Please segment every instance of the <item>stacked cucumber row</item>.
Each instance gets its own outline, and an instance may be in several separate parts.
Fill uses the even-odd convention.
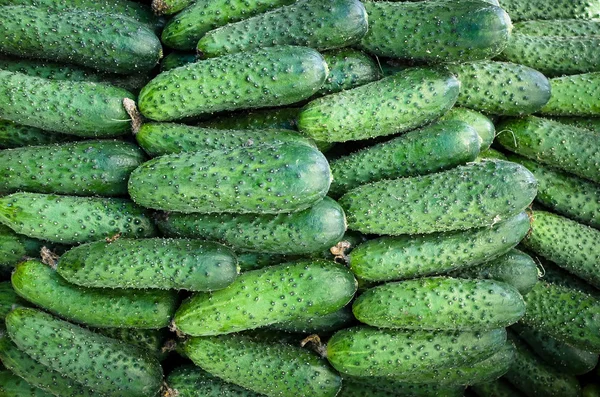
[[[147,397],[168,396],[370,397],[391,396],[600,396],[600,26],[600,0],[431,0],[412,2],[362,0],[152,0],[0,0],[0,301],[0,397],[53,396]]]

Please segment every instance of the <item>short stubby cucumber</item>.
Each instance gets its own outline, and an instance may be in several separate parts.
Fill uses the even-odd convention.
[[[173,52],[161,59],[160,71],[163,72],[193,63],[198,60],[197,55],[193,53],[181,52]]]
[[[552,96],[546,105],[540,110],[540,114],[555,116],[581,116],[600,117],[600,99],[597,94],[600,87],[600,72],[595,72],[569,76],[558,77],[550,80],[552,88]]]
[[[210,293],[197,293],[183,303],[177,311],[172,326],[184,334],[196,336],[217,335],[251,329],[298,318],[309,318],[335,312],[348,304],[356,292],[357,284],[351,272],[344,267],[332,261],[318,260],[304,260],[242,273],[228,288]]]
[[[99,335],[73,324],[60,320],[40,311],[32,309],[18,308],[7,315],[6,326],[9,335],[18,348],[35,360],[51,369],[55,370],[100,394],[125,397],[145,397],[157,395],[161,387],[163,375],[159,362],[152,354],[138,348],[110,338]]]
[[[6,193],[21,191],[44,193],[70,194],[85,196],[95,195],[110,196],[121,196],[127,194],[127,183],[130,173],[145,161],[145,156],[142,150],[135,144],[119,141],[86,141],[59,145],[37,146],[20,148],[0,151],[0,164],[5,164],[0,171],[0,191]]]
[[[360,87],[319,98],[308,103],[298,116],[298,127],[300,131],[317,140],[329,142],[341,142],[389,135],[413,129],[437,119],[453,106],[459,93],[459,82],[450,73],[427,68],[411,68],[380,80]]]
[[[223,396],[236,397],[261,397],[262,395],[228,382],[222,380],[195,366],[188,365],[175,368],[168,376],[166,381],[170,388],[176,392],[178,397],[219,397]]]
[[[234,23],[229,24],[206,33],[199,41],[196,48],[199,55],[210,58],[228,54],[275,46],[288,45],[306,46],[320,51],[344,47],[357,43],[367,32],[368,28],[367,15],[364,5],[358,0],[330,0],[326,2],[319,0],[300,0],[292,4]]]
[[[390,330],[361,326],[339,331],[332,336],[327,345],[327,359],[339,373],[356,376],[378,376],[401,377],[409,379],[411,375],[429,373],[439,370],[472,364],[487,358],[501,349],[506,344],[506,330],[502,329],[475,332],[467,331],[436,331]]]
[[[353,312],[356,318],[363,323],[381,328],[396,328],[422,330],[465,330],[469,331],[486,330],[509,326],[517,322],[525,313],[525,304],[517,289],[509,284],[493,280],[456,279],[447,277],[431,277],[385,284],[365,291],[353,302]]]
[[[593,117],[574,117],[565,116],[561,117],[548,117],[553,120],[561,123],[593,131],[600,133],[600,117],[595,118]]]
[[[329,74],[328,67],[321,55],[314,50],[306,47],[282,46],[239,53],[193,63],[160,74],[144,87],[140,93],[138,103],[141,113],[148,118],[157,121],[168,121],[221,111],[229,111],[238,109],[267,107],[287,105],[310,97],[320,89]]]
[[[467,124],[477,132],[480,142],[480,151],[484,151],[489,149],[495,137],[495,127],[492,121],[485,115],[476,111],[466,108],[454,107],[438,120],[441,122],[444,121],[450,121],[452,120],[461,121]]]
[[[540,72],[526,66],[505,62],[481,61],[447,65],[447,69],[455,75],[461,83],[460,93],[457,100],[457,105],[483,112],[500,115],[523,115],[538,112],[551,98],[551,86],[549,80]]]
[[[118,234],[125,238],[129,237],[133,238],[150,237],[155,235],[156,229],[146,211],[127,199],[63,196],[48,194],[26,193],[15,193],[0,198],[0,222],[11,228],[15,232],[26,236],[57,243],[74,244],[95,241],[114,237]]]
[[[475,385],[472,385],[470,389],[479,397],[523,397],[524,395],[517,389],[508,382],[503,378],[490,382],[479,383]]]
[[[322,53],[325,60],[328,65],[330,73],[322,87],[314,96],[323,96],[358,87],[380,79],[381,75],[380,68],[373,58],[363,52],[350,48],[343,48]]]
[[[296,397],[300,396],[323,397],[333,397],[337,395],[342,385],[342,381],[339,375],[329,366],[325,360],[306,350],[296,346],[265,340],[258,339],[241,334],[210,337],[196,337],[188,339],[183,346],[184,353],[198,366],[212,374],[224,380],[269,397]]]
[[[490,58],[500,53],[509,40],[512,25],[509,16],[502,8],[488,4],[482,1],[460,0],[456,1],[431,1],[426,3],[396,2],[364,2],[369,16],[369,31],[360,43],[360,48],[378,56],[428,62],[444,62],[476,60]]]
[[[269,328],[292,333],[313,334],[321,334],[336,331],[345,328],[355,321],[350,305],[339,310],[322,316],[315,316],[307,319],[303,318],[290,320],[282,323],[278,323],[270,325]]]
[[[257,129],[261,130],[268,129],[297,130],[297,118],[302,108],[288,107],[290,108],[282,107],[284,108],[264,109],[230,113],[216,117],[198,124],[199,126],[225,130],[234,130]]]
[[[596,36],[600,35],[600,21],[596,20],[566,19],[560,19],[558,20],[535,20],[519,22],[514,25],[514,32],[521,34],[533,36],[577,37]]]
[[[50,132],[37,128],[23,125],[10,121],[4,120],[0,120],[0,148],[5,149],[29,146],[46,145],[77,140],[76,136]]]
[[[0,371],[0,394],[4,397],[52,397],[53,395],[42,390],[26,382],[25,380],[9,371]]]
[[[409,132],[386,142],[381,143],[340,158],[333,160],[330,165],[333,181],[328,194],[333,197],[338,197],[352,189],[364,184],[385,179],[423,175],[451,168],[474,160],[479,153],[480,141],[477,132],[467,124],[461,121],[445,121]]]
[[[0,324],[4,318],[14,307],[28,304],[20,298],[14,290],[10,282],[6,281],[2,281],[0,284]]]
[[[544,0],[501,0],[501,5],[510,15],[513,21],[530,20],[542,19],[543,20],[566,19],[572,18],[585,19],[600,18],[600,3],[596,0],[556,0],[550,3]]]
[[[493,225],[516,215],[525,209],[534,199],[537,189],[537,184],[532,174],[524,166],[501,160],[487,160],[477,163],[472,163],[446,171],[424,176],[386,180],[361,186],[346,193],[339,201],[347,216],[349,229],[367,233],[391,235],[417,234],[469,229]]]
[[[102,288],[165,289],[179,289],[195,291],[210,291],[224,288],[234,281],[238,273],[236,257],[231,250],[220,244],[196,240],[156,238],[152,239],[118,239],[112,242],[99,241],[75,247],[61,256],[57,265],[57,272],[68,281],[81,286]]]
[[[600,133],[590,131],[571,126],[561,124],[555,121],[537,117],[531,116],[521,119],[508,119],[497,126],[498,131],[497,142],[505,149],[546,165],[563,170],[600,184],[600,149],[597,144],[600,139]]]

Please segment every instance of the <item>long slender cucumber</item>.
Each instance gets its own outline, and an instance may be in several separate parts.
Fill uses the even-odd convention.
[[[579,116],[600,117],[600,99],[597,94],[600,87],[600,72],[595,72],[569,76],[557,77],[550,80],[552,88],[552,94],[550,99],[546,105],[540,110],[540,114],[544,115],[559,116]]]

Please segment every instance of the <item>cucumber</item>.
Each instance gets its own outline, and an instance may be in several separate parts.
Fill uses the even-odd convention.
[[[584,117],[571,117],[565,116],[563,117],[551,117],[551,119],[558,122],[576,127],[585,129],[593,131],[600,133],[600,118]]]
[[[497,127],[500,132],[497,137],[497,141],[503,148],[546,165],[563,170],[600,184],[600,149],[596,143],[600,138],[600,134],[570,126],[564,125],[551,120],[531,116],[521,119],[511,119],[503,122]]]
[[[56,270],[67,282],[86,287],[108,288],[159,289],[179,289],[195,291],[210,291],[224,288],[233,282],[238,274],[237,261],[233,252],[226,247],[216,243],[184,239],[179,240],[156,238],[154,239],[118,239],[112,242],[99,241],[75,247],[60,257]],[[117,263],[114,258],[120,258]]]
[[[140,205],[149,208],[180,212],[219,213],[243,213],[272,214],[294,212],[307,209],[326,195],[331,183],[331,172],[326,158],[316,149],[304,143],[275,144],[226,150],[208,150],[168,155],[146,162],[132,173],[129,180],[129,193],[132,199]]]
[[[87,82],[56,81],[0,70],[0,117],[4,119],[28,126],[40,128],[46,130],[85,137],[99,137],[103,138],[122,135],[131,130],[130,118],[123,106],[124,98],[133,99],[133,95],[125,90],[103,84]]]
[[[162,42],[169,47],[181,50],[194,50],[198,42],[204,35],[213,29],[251,17],[285,5],[293,3],[297,0],[216,0],[196,0],[192,5],[170,19],[162,33]],[[172,0],[153,0],[154,9],[164,9],[163,4],[167,4],[167,11]],[[173,0],[178,2],[187,0]]]
[[[271,341],[258,339],[241,334],[239,335],[224,335],[213,337],[194,337],[186,340],[183,349],[186,355],[198,366],[225,381],[233,383],[255,392],[271,397],[296,397],[300,396],[323,397],[335,397],[343,385],[340,376],[328,366],[325,360],[306,350],[299,347]]]
[[[541,281],[524,297],[526,304],[526,314],[520,322],[524,325],[543,332],[574,347],[594,353],[600,352],[600,336],[597,331],[600,325],[600,300],[596,297],[587,294],[578,290]]]
[[[544,211],[534,211],[531,231],[523,241],[524,247],[549,260],[568,271],[582,278],[597,288],[600,288],[600,231],[581,224],[564,217]]]
[[[477,161],[475,162],[480,161],[487,159],[491,159],[502,160],[508,161],[508,159],[506,155],[499,151],[491,148],[480,152],[479,156],[474,160]]]
[[[130,237],[134,238],[151,237],[156,233],[155,227],[145,211],[127,199],[63,196],[47,194],[27,193],[16,193],[0,198],[0,222],[11,228],[15,232],[30,237],[58,243],[73,244],[96,241],[106,238],[112,238],[117,234],[125,238]]]
[[[18,308],[7,315],[6,324],[8,334],[18,348],[40,363],[94,390],[99,394],[127,397],[147,397],[157,395],[162,383],[162,369],[157,359],[145,351],[119,341],[99,335],[80,327],[58,319],[40,311],[32,309]]]
[[[328,75],[328,67],[320,53],[306,47],[282,46],[234,54],[190,64],[160,74],[144,87],[140,93],[138,103],[141,113],[148,118],[158,121],[167,121],[221,111],[287,105],[310,97],[320,89]]]
[[[542,278],[545,282],[576,290],[595,297],[595,298],[600,299],[600,290],[592,286],[580,278],[554,264],[551,262],[542,259],[536,258],[540,263],[543,271]]]
[[[486,330],[509,326],[517,322],[525,313],[525,304],[517,289],[509,284],[493,280],[480,280],[456,279],[445,277],[431,277],[385,284],[365,291],[353,302],[353,313],[358,320],[366,324],[381,328],[397,328],[419,330],[454,330],[469,331]]]
[[[346,307],[331,313],[321,316],[315,316],[308,319],[304,318],[290,320],[282,323],[278,323],[270,325],[269,328],[292,333],[313,334],[319,334],[333,332],[345,328],[355,320],[350,306],[346,306]]]
[[[367,14],[365,8],[359,0],[330,0],[326,2],[319,0],[299,0],[293,4],[286,6],[233,23],[208,32],[199,40],[196,49],[201,56],[210,58],[268,47],[287,45],[294,45],[310,47],[320,51],[345,47],[356,43],[366,34],[368,29]]]
[[[323,96],[358,87],[380,79],[381,77],[380,68],[373,58],[363,52],[350,48],[344,48],[321,53],[329,67],[330,73],[322,87],[314,96]]]
[[[480,151],[484,151],[489,149],[495,137],[495,128],[493,122],[488,117],[481,113],[466,108],[454,107],[438,120],[445,121],[455,120],[464,122],[474,129],[478,133],[480,144]]]
[[[390,330],[362,326],[348,328],[335,333],[327,344],[327,358],[334,368],[343,374],[354,376],[390,376],[408,379],[414,375],[425,376],[425,373],[433,373],[438,370],[453,368],[463,365],[469,365],[489,357],[503,347],[506,341],[506,329],[473,332],[465,331],[436,331]]]
[[[20,296],[32,303],[70,321],[80,323],[94,327],[110,327],[152,329],[158,329],[168,326],[178,304],[176,293],[170,291],[124,290],[110,290],[94,288],[86,288],[71,284],[65,280],[50,267],[36,260],[30,260],[17,265],[11,277],[13,287]]]
[[[0,30],[6,33],[0,45],[0,52],[21,57],[44,59],[68,63],[74,63],[101,71],[128,74],[141,71],[149,71],[155,67],[162,56],[162,50],[160,42],[151,29],[131,19],[102,13],[77,10],[52,11],[47,9],[24,6],[4,6],[2,9],[3,17],[0,23]],[[23,30],[23,26],[31,25],[31,21],[35,21],[35,26]]]
[[[199,126],[225,130],[233,130],[256,129],[260,130],[273,129],[298,130],[296,120],[301,110],[300,108],[276,108],[272,109],[265,109],[249,111],[236,112],[216,117],[198,124]]]
[[[537,265],[533,259],[527,254],[516,249],[511,249],[509,252],[497,258],[480,265],[459,270],[451,273],[451,276],[461,278],[490,279],[500,281],[512,285],[518,290],[521,295],[525,295],[534,287],[538,280],[538,270]]]
[[[12,287],[10,282],[0,282],[0,325],[6,316],[13,308],[13,307],[27,305],[27,303],[18,296]]]
[[[225,289],[211,293],[197,293],[183,303],[176,312],[172,327],[185,334],[195,336],[221,335],[301,318],[308,319],[337,311],[349,303],[357,289],[357,283],[350,271],[332,261],[318,260],[303,260],[247,272],[240,275],[236,281]]]
[[[533,200],[536,194],[537,184],[532,174],[524,166],[500,160],[487,160],[482,162],[460,166],[450,170],[429,175],[380,181],[358,187],[345,194],[339,201],[347,214],[349,229],[367,233],[394,235],[428,233],[470,229],[478,227],[490,226],[516,215],[525,209]]]
[[[127,183],[130,173],[145,161],[145,154],[136,144],[118,141],[85,141],[58,145],[26,147],[0,151],[0,164],[5,164],[0,175],[0,191],[7,193],[22,191],[45,193],[69,194],[85,196],[97,195],[108,196],[121,196],[127,194]]]
[[[516,116],[534,113],[540,110],[551,99],[551,85],[549,80],[540,72],[526,66],[505,62],[485,61],[447,65],[446,68],[456,76],[461,83],[461,89],[457,101],[457,105],[487,113],[510,116]]]
[[[490,58],[500,53],[507,44],[512,28],[511,20],[506,12],[501,8],[481,1],[456,0],[454,1],[435,1],[411,3],[401,2],[365,2],[365,7],[369,16],[369,31],[360,43],[360,48],[375,55],[380,56],[426,62],[447,62],[476,60]]]
[[[194,0],[151,0],[152,9],[157,15],[161,15],[165,14],[167,15],[174,14],[195,3]]]
[[[481,383],[471,386],[471,390],[474,391],[477,396],[484,397],[521,397],[524,395],[508,382],[503,379],[499,379],[491,382]]]
[[[479,153],[480,143],[478,133],[466,123],[461,121],[444,121],[409,132],[386,142],[380,143],[343,157],[334,160],[330,163],[333,181],[328,194],[334,197],[338,197],[358,186],[385,179],[423,175],[451,168],[474,160]]]
[[[308,209],[294,213],[273,215],[237,214],[188,214],[170,213],[157,219],[157,223],[161,231],[167,236],[178,237],[201,238],[220,241],[237,249],[268,254],[288,254],[292,255],[316,253],[332,247],[342,239],[346,228],[346,221],[344,213],[338,202],[326,197]]]
[[[126,343],[146,350],[156,355],[159,359],[163,358],[165,354],[162,349],[167,334],[166,329],[162,329],[158,330],[154,329],[117,328],[116,328],[93,328],[93,332],[115,339],[122,341]]]
[[[77,140],[75,136],[45,131],[37,128],[18,124],[11,121],[4,120],[0,120],[0,148],[5,149],[16,148],[26,146],[49,145],[49,144],[66,142],[70,141]]]
[[[298,127],[300,131],[317,140],[329,142],[342,142],[384,136],[413,129],[437,119],[454,105],[459,92],[459,82],[449,73],[432,69],[418,68],[411,68],[380,80],[360,87],[330,95],[312,101],[305,106],[298,117]],[[397,106],[400,102],[404,106]]]
[[[161,59],[160,71],[163,72],[183,66],[197,61],[197,55],[192,53],[182,52],[173,52]]]
[[[550,80],[552,88],[552,96],[546,105],[538,112],[543,115],[560,116],[581,116],[600,117],[600,100],[596,94],[600,88],[600,72],[595,73],[587,73],[570,76],[557,77]]]
[[[600,385],[599,385],[595,383],[588,383],[582,390],[582,396],[585,397],[599,397],[600,395]]]
[[[530,20],[540,19],[547,20],[575,18],[580,19],[600,18],[600,3],[596,0],[556,0],[550,3],[544,0],[500,0],[502,7],[510,14],[513,21]]]
[[[167,383],[172,390],[174,390],[178,397],[220,397],[224,396],[235,397],[260,397],[262,395],[243,388],[232,383],[226,382],[195,366],[188,365],[175,368],[167,378]]]
[[[28,383],[24,380],[8,371],[0,371],[0,396],[5,397],[51,397],[52,395]]]
[[[293,259],[298,259],[296,258],[290,258],[290,256],[281,254],[273,254],[256,252],[246,251],[237,251],[236,254],[238,260],[238,264],[242,273],[251,270],[260,269],[264,267],[276,265],[287,262]]]
[[[396,381],[391,378],[383,377],[345,377],[343,379],[342,389],[336,397],[366,397],[366,396],[379,397],[463,397],[464,386],[445,386],[432,383],[409,383]]]
[[[564,20],[549,20],[551,21],[541,20],[525,21],[514,24],[514,32],[524,35],[537,36],[572,37],[577,37],[596,36],[600,34],[600,21],[594,20],[562,19]]]
[[[509,157],[511,161],[521,164],[528,168],[534,175],[538,183],[538,193],[536,197],[536,201],[555,212],[569,218],[596,228],[600,230],[600,186],[594,183],[571,174],[566,173],[538,163],[520,156],[512,155]]]

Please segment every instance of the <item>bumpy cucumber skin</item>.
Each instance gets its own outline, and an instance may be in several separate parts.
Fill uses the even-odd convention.
[[[198,126],[218,129],[233,130],[256,129],[264,130],[265,129],[271,129],[298,130],[297,125],[297,117],[301,110],[300,108],[276,108],[274,109],[266,109],[233,113],[217,117],[198,124]]]
[[[443,1],[434,1],[426,3],[365,2],[365,7],[369,16],[369,31],[360,43],[360,48],[378,56],[429,62],[447,62],[476,60],[490,58],[500,53],[508,42],[512,26],[509,16],[502,8],[486,4],[481,1],[460,0],[451,2]]]
[[[224,288],[234,281],[238,273],[236,257],[231,250],[220,244],[195,240],[153,238],[155,239],[119,239],[113,242],[100,241],[75,247],[60,257],[57,266],[57,272],[68,281],[80,286],[104,288],[163,289],[181,289],[195,291],[210,291]],[[118,258],[118,263],[113,259]]]
[[[493,225],[516,215],[525,209],[534,199],[537,189],[537,184],[532,174],[524,166],[500,160],[487,160],[479,163],[472,163],[439,173],[423,176],[380,181],[358,187],[345,194],[339,201],[347,216],[349,229],[367,233],[391,235],[414,234],[462,230]]]
[[[365,396],[378,397],[462,397],[464,392],[464,386],[445,386],[432,383],[408,383],[399,381],[386,377],[350,377],[344,376],[343,381],[342,389],[336,397],[365,397]]]
[[[329,67],[330,73],[322,87],[314,96],[323,96],[358,87],[380,79],[381,75],[380,68],[373,58],[363,52],[350,48],[345,48],[328,51],[322,54]]]
[[[174,14],[184,9],[192,4],[194,4],[194,0],[151,0],[152,10],[158,15],[169,15]]]
[[[18,124],[11,121],[4,120],[0,120],[0,148],[5,149],[15,148],[27,146],[47,145],[77,140],[75,136],[56,133],[46,131],[33,127]]]
[[[521,397],[524,395],[508,382],[503,379],[498,379],[498,380],[490,382],[481,383],[471,386],[471,390],[474,391],[477,396],[482,397]]]
[[[388,330],[362,326],[338,331],[329,341],[327,347],[327,359],[340,373],[355,376],[391,376],[395,378],[410,379],[411,375],[471,364],[489,357],[503,347],[506,342],[506,330],[502,329],[481,332]]]
[[[46,130],[85,137],[111,137],[125,134],[131,129],[130,118],[122,105],[125,98],[134,99],[133,95],[127,91],[116,87],[89,82],[53,81],[46,79],[0,70],[0,117],[21,124]]]
[[[534,113],[538,111],[551,99],[551,86],[549,80],[541,73],[529,67],[505,62],[485,61],[457,64],[447,65],[446,68],[455,75],[461,83],[461,89],[457,101],[457,105],[483,112],[497,115],[516,116]]]
[[[144,87],[140,93],[138,103],[141,113],[148,118],[157,121],[167,121],[221,111],[287,105],[310,97],[320,89],[328,75],[328,67],[321,55],[314,50],[305,47],[282,46],[229,55],[190,64],[160,74]]]
[[[165,355],[162,350],[164,341],[168,333],[166,329],[162,329],[158,330],[154,329],[115,328],[94,328],[93,331],[102,335],[125,342],[125,343],[139,347],[153,353],[160,359]]]
[[[5,316],[12,310],[13,306],[19,305],[26,305],[26,302],[19,297],[14,290],[10,282],[0,282],[0,322],[1,324]]]
[[[542,279],[546,282],[582,292],[586,294],[600,299],[600,290],[594,287],[580,278],[552,263],[541,258],[536,259],[540,261],[543,272]]]
[[[459,81],[448,72],[422,68],[411,68],[380,80],[360,87],[330,95],[312,101],[305,106],[298,117],[298,126],[300,131],[317,140],[329,142],[342,142],[389,135],[413,129],[437,119],[453,106],[459,93]]]
[[[300,396],[323,397],[335,397],[340,390],[342,381],[339,375],[329,367],[325,360],[302,348],[272,341],[261,340],[241,334],[212,337],[196,337],[188,339],[185,343],[183,348],[185,353],[196,365],[226,381],[231,382],[250,390],[271,397],[296,397]]]
[[[303,143],[285,144],[274,144],[228,150],[208,150],[196,152],[167,155],[146,162],[132,173],[129,180],[129,194],[136,203],[148,208],[189,213],[242,213],[273,214],[294,212],[307,209],[326,195],[331,183],[331,172],[326,158],[316,149]]]
[[[118,234],[125,238],[130,237],[134,238],[151,237],[156,234],[156,228],[146,212],[128,199],[63,196],[48,194],[26,193],[16,193],[0,198],[0,222],[11,228],[15,232],[26,236],[57,243],[72,244],[90,242],[113,237]]]
[[[345,328],[355,320],[349,305],[339,310],[322,316],[317,316],[307,319],[295,319],[280,323],[270,325],[269,328],[292,333],[315,334],[321,334],[336,331]]]
[[[173,52],[161,59],[160,71],[163,72],[183,66],[192,63],[196,62],[198,59],[196,54],[184,52]]]
[[[21,237],[15,233],[8,227],[0,224],[0,269],[5,267],[9,269],[15,264],[22,260],[27,253]]]
[[[238,264],[242,273],[250,270],[254,270],[287,262],[296,259],[301,259],[296,257],[280,254],[274,254],[246,251],[241,251],[237,250],[236,255],[238,260]]]
[[[600,100],[597,93],[600,88],[600,72],[595,72],[569,76],[558,77],[550,80],[552,88],[552,96],[546,105],[540,110],[540,114],[544,115],[559,116],[583,116],[600,117]]]
[[[550,20],[552,21],[541,20],[525,21],[514,24],[514,32],[521,34],[533,36],[577,37],[594,36],[600,35],[600,21],[594,20],[563,19],[561,20]]]
[[[162,384],[162,368],[154,356],[143,350],[116,340],[99,335],[78,326],[55,318],[38,310],[19,308],[7,315],[6,325],[9,336],[18,347],[33,359],[99,393],[117,397],[148,397],[157,394]]]
[[[600,352],[600,336],[598,332],[600,325],[600,299],[574,289],[541,281],[524,297],[526,304],[526,314],[520,322],[524,325],[542,331],[558,340],[587,351],[596,353]]]
[[[501,0],[501,5],[510,15],[513,21],[530,20],[534,20],[538,19],[547,20],[575,18],[580,19],[587,19],[600,18],[600,4],[595,0],[556,0],[550,3],[544,0]]]
[[[198,293],[185,301],[176,312],[173,324],[180,332],[194,336],[220,335],[259,327],[294,319],[304,318],[308,319],[337,311],[349,303],[357,289],[357,283],[351,272],[344,267],[332,261],[318,260],[305,260],[265,268],[247,272],[239,276],[235,282],[225,289],[211,293]]]
[[[480,151],[484,151],[489,149],[495,137],[495,127],[492,121],[486,116],[478,112],[466,108],[454,107],[438,120],[441,121],[448,121],[455,120],[464,122],[473,128],[478,134],[480,142]]]
[[[553,120],[558,122],[576,127],[593,131],[600,133],[600,117],[596,118],[590,117],[574,117],[564,116],[562,117],[549,117]]]
[[[220,397],[224,396],[233,397],[260,397],[262,395],[243,388],[232,383],[226,382],[218,378],[195,366],[183,366],[174,369],[168,376],[166,381],[170,388],[176,391],[178,397]]]
[[[0,395],[3,397],[52,397],[52,394],[47,393],[40,389],[28,383],[23,379],[9,371],[0,371]]]
[[[484,151],[481,151],[479,155],[475,160],[477,162],[487,159],[493,159],[509,161],[506,155],[499,151],[491,148]]]

